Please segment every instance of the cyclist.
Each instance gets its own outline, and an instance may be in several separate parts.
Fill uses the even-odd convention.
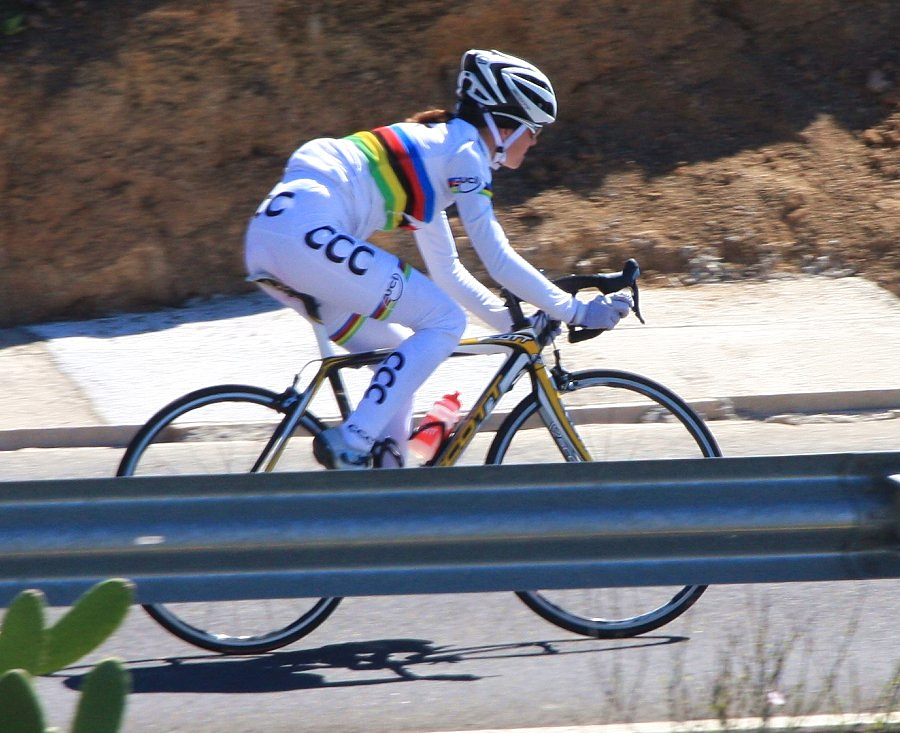
[[[263,288],[278,300],[325,325],[332,341],[354,352],[382,347],[394,350],[375,370],[370,384],[358,406],[341,425],[325,430],[314,438],[315,459],[328,468],[353,469],[370,467],[378,448],[390,447],[400,465],[405,460],[414,393],[456,346],[466,327],[465,308],[500,333],[511,329],[511,318],[501,299],[480,282],[461,264],[445,210],[453,204],[475,251],[492,278],[556,320],[592,328],[613,328],[632,306],[628,295],[600,296],[585,304],[558,288],[514,251],[492,211],[492,170],[502,166],[517,170],[544,127],[557,119],[557,100],[549,79],[531,63],[497,51],[472,49],[463,54],[457,83],[455,111],[429,110],[402,122],[337,139],[325,138],[307,142],[291,154],[281,179],[258,208],[247,229],[245,257],[251,280],[275,276]],[[431,279],[367,240],[376,230],[411,229]],[[319,308],[310,312],[310,297]]]

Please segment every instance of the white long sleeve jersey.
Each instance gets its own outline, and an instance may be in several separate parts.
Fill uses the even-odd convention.
[[[401,227],[411,229],[431,278],[464,307],[499,332],[510,328],[510,317],[501,300],[475,278],[461,263],[445,210],[455,203],[460,220],[477,254],[491,277],[526,301],[547,312],[552,318],[571,323],[578,305],[572,296],[553,285],[512,248],[494,213],[492,201],[492,176],[488,151],[475,126],[456,118],[444,124],[399,123],[339,139],[323,138],[306,143],[293,154],[287,164],[283,180],[287,181],[312,174],[328,182],[331,195],[340,202],[350,234],[365,240],[375,231]]]

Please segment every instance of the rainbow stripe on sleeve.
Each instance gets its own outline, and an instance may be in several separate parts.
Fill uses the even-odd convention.
[[[435,213],[435,194],[425,170],[424,163],[416,146],[399,125],[391,125],[353,134],[347,138],[355,143],[367,158],[370,171],[384,200],[386,219],[384,229],[388,230],[406,226],[406,216],[425,223],[431,221]]]

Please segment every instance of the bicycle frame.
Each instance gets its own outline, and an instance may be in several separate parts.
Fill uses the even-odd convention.
[[[567,415],[557,393],[557,386],[548,371],[542,357],[542,347],[536,335],[529,329],[498,335],[466,339],[460,342],[460,347],[501,347],[509,350],[510,354],[497,370],[494,376],[454,431],[445,439],[435,456],[427,465],[444,466],[454,465],[500,401],[513,387],[523,374],[528,373],[532,381],[532,390],[539,400],[541,416],[547,428],[567,460],[589,460],[588,452]],[[460,351],[453,355],[463,355]]]
[[[566,460],[591,460],[588,451],[569,418],[557,393],[555,378],[548,371],[542,357],[543,348],[536,334],[528,329],[503,334],[463,339],[451,358],[483,353],[496,353],[498,348],[510,352],[479,397],[451,434],[446,437],[428,466],[450,466],[455,464],[501,400],[526,372],[531,377],[532,389],[539,402],[539,412],[543,421]],[[391,348],[351,354],[328,354],[323,356],[315,373],[302,391],[297,388],[298,374],[293,386],[283,395],[282,410],[286,416],[257,460],[252,470],[272,471],[291,436],[314,398],[327,382],[331,387],[343,417],[349,414],[350,407],[346,389],[340,374],[341,370],[378,364],[391,353]]]

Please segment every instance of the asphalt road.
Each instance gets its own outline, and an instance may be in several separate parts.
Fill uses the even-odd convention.
[[[719,707],[733,717],[759,714],[766,708],[777,714],[868,711],[883,707],[891,694],[886,688],[900,661],[896,645],[896,581],[883,582],[712,587],[685,616],[651,635],[628,640],[592,641],[563,632],[533,615],[511,594],[445,595],[347,599],[326,624],[304,641],[272,654],[248,658],[223,657],[193,649],[163,632],[138,608],[96,658],[113,654],[126,660],[134,678],[124,733],[275,731],[279,733],[336,730],[348,733],[450,731],[710,718]],[[87,667],[73,667],[37,683],[51,722],[64,728],[77,696],[74,690]]]

